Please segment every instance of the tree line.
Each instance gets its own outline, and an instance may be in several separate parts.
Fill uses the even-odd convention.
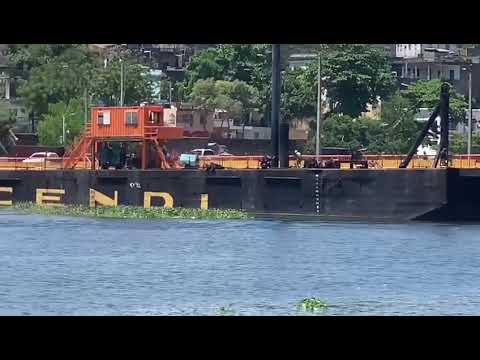
[[[433,108],[438,101],[441,82],[437,80],[416,82],[404,90],[400,90],[392,73],[388,57],[384,50],[367,44],[312,45],[312,52],[321,54],[322,84],[329,100],[323,107],[329,109],[323,117],[322,146],[364,147],[373,153],[406,153],[421,126],[413,119],[419,108]],[[22,72],[18,93],[30,110],[38,114],[40,121],[38,131],[41,143],[48,145],[58,145],[61,138],[61,123],[64,116],[68,129],[66,143],[68,146],[80,132],[87,115],[84,109],[92,105],[118,105],[120,93],[120,60],[125,63],[125,104],[135,105],[153,99],[153,81],[139,59],[125,51],[114,54],[107,64],[83,44],[23,44],[12,46],[8,55],[11,64]],[[269,126],[271,89],[271,46],[266,44],[226,44],[205,50],[194,56],[187,68],[184,81],[174,83],[174,100],[191,102],[205,110],[223,109],[228,111],[230,117],[244,124],[251,122],[250,113],[256,111],[264,115],[262,125]],[[304,68],[284,68],[282,82],[281,116],[290,121],[296,118],[311,118],[315,116],[317,104],[317,62],[313,61]],[[452,89],[451,100],[452,117],[455,122],[464,121],[466,104],[465,98]],[[368,104],[376,104],[379,98],[383,102],[379,116],[368,118],[362,115],[367,109]],[[310,134],[314,134],[315,121],[312,121]],[[313,150],[313,136],[308,147]],[[0,118],[0,130],[4,127]]]
[[[137,104],[141,101],[150,101],[152,97],[152,82],[148,74],[148,70],[137,59],[127,52],[115,52],[107,64],[97,55],[88,49],[86,44],[22,44],[11,46],[8,53],[8,58],[11,66],[16,68],[19,76],[17,96],[21,98],[30,113],[34,114],[39,120],[38,132],[40,143],[44,145],[60,145],[62,141],[62,122],[64,117],[67,129],[65,143],[70,146],[75,137],[79,135],[88,116],[84,111],[93,105],[111,106],[119,104],[120,90],[120,61],[124,61],[125,77],[125,104]]]

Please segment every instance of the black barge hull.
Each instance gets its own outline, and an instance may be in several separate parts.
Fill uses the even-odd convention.
[[[226,209],[241,209],[252,213],[277,215],[286,214],[323,217],[334,219],[385,220],[480,220],[480,169],[387,169],[383,170],[291,169],[273,169],[269,170],[218,170],[214,173],[196,170],[146,171],[133,170],[97,171],[64,170],[54,171],[0,171],[0,203],[31,201],[38,201],[38,190],[61,189],[65,194],[57,194],[57,203],[91,205],[91,189],[113,199],[116,191],[118,205],[144,206],[146,193],[167,193],[172,197],[174,207],[184,207],[199,208],[203,202],[203,207]],[[166,202],[161,198],[152,197],[151,206],[163,206]],[[207,201],[204,194],[208,195]]]

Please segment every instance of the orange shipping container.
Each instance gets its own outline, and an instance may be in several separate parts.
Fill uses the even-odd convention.
[[[127,139],[132,138],[139,139],[137,138],[153,137],[161,139],[176,138],[180,138],[184,136],[181,128],[170,128],[164,126],[164,108],[161,106],[137,106],[135,107],[93,107],[91,113],[92,117],[90,135],[95,138],[123,138]]]

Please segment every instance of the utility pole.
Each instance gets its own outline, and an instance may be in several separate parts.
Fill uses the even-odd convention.
[[[161,104],[162,100],[162,80],[160,77],[159,84],[159,101]]]
[[[172,84],[170,80],[169,81],[169,102],[171,105],[172,101]]]
[[[468,126],[468,147],[467,151],[468,157],[468,163],[470,164],[471,151],[472,143],[472,64],[470,64],[469,69],[469,76],[468,80],[469,84],[469,105]]]
[[[317,110],[316,143],[316,156],[318,157],[321,153],[321,142],[320,133],[322,116],[321,93],[322,93],[321,74],[321,54],[319,51],[318,56],[318,74],[317,72],[318,83],[317,106]]]
[[[88,121],[88,94],[87,87],[85,87],[84,94],[84,126]]]
[[[65,145],[65,114],[63,114],[62,117],[62,145]]]
[[[124,104],[124,68],[122,59],[120,59],[120,71],[121,75],[120,84],[120,106],[123,106]]]

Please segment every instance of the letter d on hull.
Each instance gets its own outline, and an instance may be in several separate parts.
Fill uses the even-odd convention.
[[[144,208],[151,208],[151,201],[152,197],[160,197],[164,199],[164,206],[162,207],[169,208],[173,208],[173,198],[169,193],[161,192],[145,192],[144,195]]]

